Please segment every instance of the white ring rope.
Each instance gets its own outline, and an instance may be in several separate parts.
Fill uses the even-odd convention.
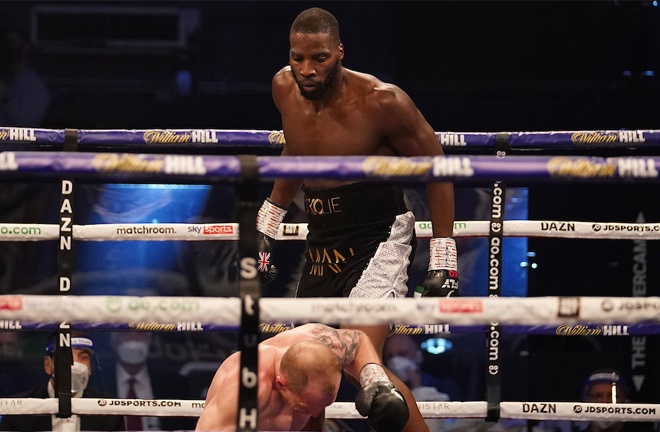
[[[237,223],[182,224],[178,223],[129,223],[118,224],[73,225],[73,239],[85,241],[130,241],[135,240],[168,241],[182,240],[191,241],[224,240],[238,240],[239,228]],[[531,220],[509,220],[503,222],[503,235],[513,237],[581,238],[586,239],[631,239],[656,240],[660,239],[660,223],[577,222],[573,221]],[[0,223],[0,241],[27,241],[52,240],[59,237],[59,224],[24,224]],[[489,235],[490,221],[455,221],[453,237],[480,237]],[[276,240],[305,240],[307,232],[307,223],[282,223],[279,228]],[[417,221],[415,226],[417,238],[432,238],[431,221]]]
[[[570,402],[500,402],[500,417],[514,419],[557,419],[581,421],[603,419],[646,422],[660,420],[660,404],[613,404]],[[97,414],[106,415],[134,415],[167,417],[171,416],[186,417],[199,417],[204,407],[204,400],[164,400],[72,398],[72,413],[83,415]],[[416,402],[424,418],[486,418],[487,402],[483,401],[453,402],[437,401]],[[54,414],[58,412],[58,403],[57,399],[11,398],[0,399],[0,415]],[[351,402],[336,402],[326,408],[326,418],[343,419],[363,419]]]
[[[435,323],[467,325],[498,323],[503,324],[571,324],[596,322],[604,324],[660,323],[660,297],[515,297],[486,298],[482,297],[374,299],[344,298],[264,298],[260,300],[260,318],[267,322],[319,322],[329,324],[339,323],[367,325],[393,323],[421,325]],[[125,296],[2,295],[0,299],[0,320],[22,320],[36,322],[138,323],[199,322],[236,327],[240,324],[240,298],[228,298],[148,296],[143,297]]]

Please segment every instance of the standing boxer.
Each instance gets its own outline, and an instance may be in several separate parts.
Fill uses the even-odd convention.
[[[373,163],[386,156],[442,156],[443,152],[433,130],[407,94],[395,85],[385,83],[372,76],[342,67],[344,47],[340,40],[338,23],[335,17],[323,9],[313,8],[301,12],[292,24],[289,34],[289,65],[278,72],[272,80],[272,92],[275,104],[280,112],[285,140],[282,156],[374,156]],[[272,280],[277,272],[271,261],[271,250],[278,227],[300,187],[305,192],[305,205],[309,220],[306,259],[296,293],[297,297],[347,297],[370,298],[404,297],[407,292],[407,273],[415,248],[414,217],[404,204],[402,186],[381,182],[362,182],[321,179],[277,179],[269,198],[264,202],[257,220],[260,246],[259,269],[265,282]],[[416,287],[415,296],[458,296],[457,252],[453,238],[454,205],[453,184],[445,182],[432,182],[427,185],[427,198],[433,226],[433,237],[430,242],[430,258],[427,277]],[[387,374],[404,395],[409,405],[410,419],[404,430],[408,432],[429,431],[408,388],[393,374]],[[368,335],[379,356],[390,331],[388,325],[358,327]],[[351,375],[354,384],[358,377]]]

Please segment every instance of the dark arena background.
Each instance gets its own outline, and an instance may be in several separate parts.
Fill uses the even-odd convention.
[[[125,2],[1,1],[0,27],[16,29],[30,41],[29,61],[47,85],[50,97],[38,124],[0,124],[0,128],[31,127],[54,129],[202,129],[281,130],[281,122],[270,93],[271,77],[288,62],[288,28],[299,11],[314,6],[325,8],[337,17],[346,54],[343,66],[371,74],[405,89],[436,132],[468,132],[616,130],[660,129],[660,8],[657,1],[424,1],[343,1],[303,2],[213,1]],[[626,325],[595,334],[503,334],[500,344],[502,401],[576,401],[581,397],[583,379],[593,370],[611,366],[635,378],[636,402],[660,404],[660,335],[631,335]],[[502,296],[660,296],[660,244],[656,241],[524,237],[504,239]],[[130,241],[126,242],[81,242],[76,245],[72,295],[237,296],[236,242]],[[100,184],[89,181],[75,185],[75,224],[126,223],[130,224],[236,222],[236,196],[233,185]],[[570,221],[613,223],[660,222],[660,193],[654,183],[609,184],[554,182],[509,182],[504,219],[548,220],[547,231],[571,231]],[[202,399],[216,368],[236,347],[236,335],[229,332],[158,332],[153,333],[149,356],[150,367],[160,376],[182,378],[162,399]],[[423,368],[441,379],[453,401],[485,401],[487,349],[483,333],[431,333],[414,336],[425,347]],[[57,242],[0,241],[0,294],[57,294]],[[0,398],[32,388],[46,378],[42,368],[45,331],[17,331],[0,319]],[[59,224],[59,183],[3,180],[0,184],[0,223]],[[458,238],[460,282],[465,296],[487,296],[487,238]],[[304,250],[304,242],[279,242],[274,252],[281,274],[262,294],[267,297],[292,296]],[[456,221],[489,220],[491,183],[456,184]],[[510,154],[613,156],[659,156],[659,146],[510,150]],[[99,348],[92,384],[112,395],[115,358],[108,332],[91,332]],[[193,150],[205,154],[279,155],[280,147],[218,146]],[[419,220],[429,220],[422,187],[410,185],[407,197]],[[425,275],[427,259],[422,246],[412,267],[411,286]],[[493,150],[446,146],[446,155],[493,154]],[[35,143],[0,143],[0,150],[40,149]],[[285,221],[304,223],[305,213],[293,205]],[[653,424],[637,423],[634,430],[654,430]],[[170,153],[190,151],[168,147]],[[271,184],[263,184],[264,199]]]

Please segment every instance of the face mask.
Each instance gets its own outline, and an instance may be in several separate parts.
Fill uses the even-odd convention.
[[[89,382],[90,372],[88,368],[85,364],[79,362],[75,362],[71,367],[71,388],[72,394],[80,392],[86,389]],[[52,359],[51,360],[54,369],[56,368]],[[54,372],[52,377],[55,377]]]
[[[72,393],[78,393],[82,391],[87,387],[89,380],[90,372],[88,368],[85,364],[79,362],[75,362],[71,367],[71,387]]]
[[[606,421],[602,420],[600,421],[592,421],[593,425],[594,424],[598,427],[603,430],[605,430],[621,423],[622,422],[616,421]]]
[[[404,382],[408,381],[411,373],[417,370],[417,364],[412,360],[404,357],[396,356],[390,359],[387,363],[387,367]]]
[[[122,362],[133,365],[144,363],[148,357],[149,351],[149,347],[147,343],[140,341],[127,341],[119,344],[117,351],[119,357]]]

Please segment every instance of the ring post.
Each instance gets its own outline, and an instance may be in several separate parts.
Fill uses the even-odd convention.
[[[502,248],[506,187],[502,181],[494,181],[491,197],[491,211],[489,228],[488,259],[488,298],[497,298],[501,296],[502,266]],[[487,409],[486,422],[497,422],[500,418],[501,386],[501,377],[499,349],[502,327],[499,323],[491,322],[486,333],[487,357],[486,395]],[[509,133],[497,133],[495,150],[498,158],[504,158],[509,149]]]
[[[68,295],[71,287],[74,257],[73,252],[73,192],[74,184],[73,179],[62,178],[61,185],[58,262],[58,287],[60,295]],[[56,415],[59,418],[68,418],[72,417],[71,368],[73,361],[73,355],[71,347],[71,335],[69,322],[62,322],[59,326],[54,345],[54,355],[55,378],[54,386],[58,401],[58,411]],[[75,151],[77,147],[78,135],[77,130],[67,129],[65,133],[64,151]]]
[[[258,407],[257,399],[258,395],[258,354],[259,332],[259,304],[261,284],[258,278],[256,257],[257,253],[256,221],[259,208],[259,169],[256,155],[239,155],[241,169],[237,187],[239,198],[238,214],[239,230],[239,258],[240,276],[239,289],[241,301],[241,325],[239,335],[238,347],[240,351],[239,396],[237,416],[237,430],[240,432],[257,431]]]

